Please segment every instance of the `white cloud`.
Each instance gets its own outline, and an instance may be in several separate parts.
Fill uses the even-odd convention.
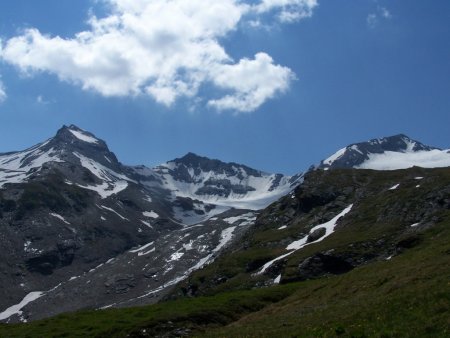
[[[4,102],[7,98],[7,96],[6,92],[5,87],[2,81],[0,79],[0,103]]]
[[[261,13],[269,12],[274,11],[278,12],[278,16],[281,22],[290,22],[297,21],[301,19],[311,17],[313,13],[313,10],[318,4],[317,0],[262,0],[259,4],[255,5],[256,10]]]
[[[48,72],[57,75],[60,79],[80,86],[86,90],[93,90],[105,96],[149,95],[162,104],[169,106],[181,97],[195,98],[201,85],[211,85],[232,92],[224,97],[212,100],[208,99],[209,105],[221,109],[230,109],[247,112],[255,110],[274,95],[288,89],[293,73],[289,68],[275,64],[268,54],[258,53],[254,60],[244,59],[236,61],[231,59],[219,40],[240,27],[239,23],[246,20],[261,21],[263,14],[273,14],[283,22],[290,22],[310,17],[317,4],[317,0],[265,0],[248,2],[236,0],[207,1],[201,0],[103,0],[111,12],[101,19],[93,15],[89,18],[90,29],[79,33],[70,39],[45,35],[35,28],[28,29],[21,35],[7,40],[0,53],[3,59],[26,73]]]
[[[265,53],[258,53],[253,60],[247,59],[242,59],[238,64],[230,65],[223,65],[218,67],[215,74],[213,74],[213,81],[219,87],[233,91],[233,93],[222,98],[208,101],[208,104],[220,110],[234,110],[244,112],[248,112],[253,111],[267,100],[275,96],[275,94],[285,92],[288,88],[291,80],[295,78],[294,74],[289,68],[278,65],[274,65],[271,57]]]

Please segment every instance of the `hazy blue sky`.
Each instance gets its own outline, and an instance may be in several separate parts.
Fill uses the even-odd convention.
[[[450,146],[450,0],[398,0],[285,0],[220,1],[190,0],[17,0],[0,2],[0,152],[23,149],[52,136],[64,124],[75,124],[105,140],[123,163],[154,165],[183,155],[189,151],[226,161],[233,161],[271,172],[293,173],[301,171],[349,143],[400,133],[404,133],[427,144],[445,148]]]

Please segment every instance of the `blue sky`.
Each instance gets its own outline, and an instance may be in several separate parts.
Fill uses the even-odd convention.
[[[52,136],[64,124],[75,124],[105,140],[123,163],[153,165],[181,156],[190,151],[213,158],[241,163],[270,172],[295,173],[304,170],[349,143],[400,133],[404,133],[427,144],[445,148],[450,148],[450,2],[445,0],[350,0],[346,1],[314,0],[193,1],[141,0],[17,0],[0,2],[0,37],[2,41],[0,56],[0,152],[23,149]]]

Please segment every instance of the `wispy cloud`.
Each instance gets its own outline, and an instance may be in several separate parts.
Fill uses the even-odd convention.
[[[53,101],[48,100],[43,97],[42,95],[38,95],[36,98],[36,102],[39,104],[43,105],[47,105],[53,103]]]
[[[5,44],[1,53],[3,59],[26,73],[33,74],[37,71],[44,71],[55,74],[62,80],[81,86],[84,90],[93,90],[105,96],[148,95],[161,104],[171,106],[180,96],[198,100],[199,87],[206,85],[218,89],[212,97],[203,98],[209,105],[219,110],[232,110],[238,112],[252,112],[277,94],[286,91],[295,76],[289,68],[277,64],[265,52],[239,60],[232,60],[219,40],[240,27],[242,22],[261,22],[269,17],[283,24],[311,17],[317,4],[317,0],[266,0],[254,1],[226,0],[217,1],[193,0],[101,0],[109,6],[110,13],[101,19],[93,15],[89,19],[90,30],[80,32],[70,39],[45,35],[35,28],[29,29],[22,35],[11,38]]]
[[[368,27],[373,29],[374,28],[379,25],[382,21],[388,20],[392,18],[392,16],[389,10],[385,7],[380,6],[378,5],[376,9],[373,13],[368,14],[366,20]]]
[[[7,98],[6,90],[4,85],[2,81],[1,80],[0,78],[0,103],[3,103]]]

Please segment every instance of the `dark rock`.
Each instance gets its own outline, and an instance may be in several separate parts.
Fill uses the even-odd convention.
[[[308,235],[307,242],[313,242],[319,239],[325,235],[326,234],[326,230],[324,227],[320,227],[312,232]]]
[[[306,259],[299,265],[298,269],[298,273],[296,277],[297,280],[305,280],[319,277],[324,275],[331,274],[342,274],[351,270],[355,267],[349,263],[345,260],[337,256],[321,254],[320,253]]]
[[[420,244],[422,240],[422,239],[419,235],[413,234],[409,236],[406,236],[408,237],[402,239],[397,242],[396,247],[399,249],[407,249],[412,248]]]
[[[121,294],[126,293],[132,288],[136,286],[136,283],[135,278],[133,274],[116,274],[118,275],[111,276],[107,279],[105,283],[104,282],[105,287],[113,289],[116,294]]]

